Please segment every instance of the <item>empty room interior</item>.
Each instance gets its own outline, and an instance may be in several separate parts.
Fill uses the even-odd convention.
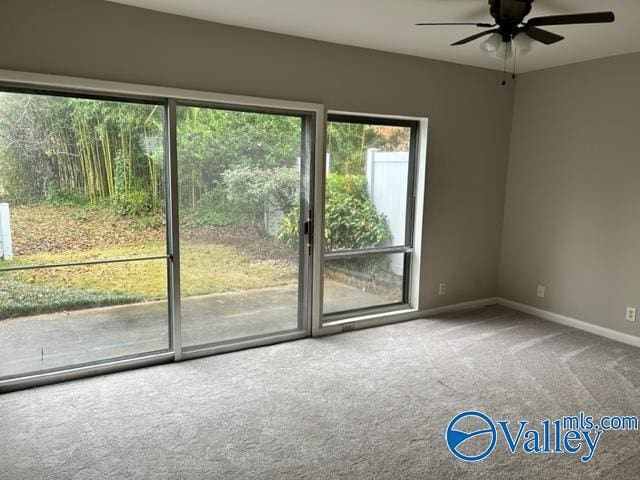
[[[531,479],[637,479],[640,467],[640,3],[635,0],[180,0],[0,0],[0,479]]]

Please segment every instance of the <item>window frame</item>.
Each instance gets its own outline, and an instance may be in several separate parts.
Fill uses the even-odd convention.
[[[327,259],[350,256],[348,250],[326,252],[324,248],[324,236],[322,236],[323,248],[319,251],[320,267],[320,293],[317,300],[320,305],[318,321],[314,322],[313,334],[318,336],[331,334],[417,318],[420,301],[419,297],[422,226],[425,191],[428,121],[427,117],[419,117],[370,113],[336,111],[330,110],[327,115],[327,127],[330,122],[355,123],[373,125],[398,126],[411,128],[411,138],[409,148],[409,159],[405,232],[405,241],[403,245],[387,247],[374,247],[354,252],[359,255],[370,253],[404,253],[403,290],[403,301],[399,302],[347,310],[325,314],[323,310],[324,302],[324,267]],[[324,196],[326,169],[322,173],[322,218],[324,221]],[[328,144],[327,134],[325,131],[325,148]]]
[[[314,185],[311,175],[314,171],[315,161],[314,147],[316,131],[317,115],[310,110],[233,104],[193,99],[170,99],[175,109],[170,113],[175,119],[176,131],[171,135],[175,139],[176,151],[172,153],[176,167],[175,176],[178,177],[177,167],[180,160],[177,151],[177,109],[182,108],[192,108],[211,109],[235,112],[286,116],[299,119],[301,123],[301,167],[299,200],[300,204],[299,227],[298,278],[298,307],[296,328],[229,339],[192,344],[186,344],[182,339],[182,312],[174,314],[174,323],[178,324],[176,333],[180,338],[180,358],[189,359],[242,349],[252,345],[269,344],[271,339],[280,338],[284,340],[309,336],[311,328],[311,310],[306,299],[311,298],[313,285],[311,272],[312,268],[311,256],[312,252],[303,246],[307,243],[307,236],[303,230],[304,223],[309,221],[314,197]],[[179,196],[174,194],[176,212],[174,216],[176,238],[173,242],[176,249],[176,265],[180,268],[179,252],[180,248]],[[179,293],[175,304],[180,305],[184,297]],[[174,192],[179,191],[176,184]]]
[[[325,314],[323,310],[321,322],[323,326],[331,325],[346,319],[355,319],[372,314],[393,312],[411,307],[411,276],[414,248],[416,200],[416,190],[418,146],[420,141],[420,121],[416,119],[397,117],[330,112],[327,116],[327,124],[326,131],[329,132],[329,123],[339,123],[365,125],[402,127],[410,129],[409,159],[408,168],[405,219],[405,228],[404,243],[395,245],[354,249],[346,249],[327,251],[324,247],[322,253],[323,271],[326,263],[336,259],[347,258],[370,255],[389,254],[404,254],[403,271],[402,300],[398,302],[393,302],[366,307],[342,310]],[[327,154],[329,148],[327,137]],[[323,201],[325,196],[323,188]]]

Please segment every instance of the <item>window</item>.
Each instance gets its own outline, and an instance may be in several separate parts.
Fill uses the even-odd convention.
[[[409,304],[410,275],[413,246],[414,176],[418,126],[417,122],[383,118],[359,117],[330,114],[327,129],[327,159],[325,189],[325,236],[323,305],[325,323],[360,314],[398,308]]]

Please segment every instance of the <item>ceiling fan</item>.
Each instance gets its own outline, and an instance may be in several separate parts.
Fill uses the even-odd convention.
[[[615,21],[614,12],[600,12],[532,17],[525,21],[525,17],[530,14],[534,0],[488,0],[490,14],[494,19],[495,23],[454,22],[436,23],[417,23],[418,26],[468,25],[488,29],[455,42],[452,46],[463,45],[483,37],[491,35],[480,47],[486,53],[497,53],[504,50],[505,58],[509,57],[511,53],[511,42],[517,37],[522,44],[521,53],[527,53],[531,48],[531,43],[539,42],[548,45],[561,41],[565,37],[540,28],[545,26],[608,23]]]

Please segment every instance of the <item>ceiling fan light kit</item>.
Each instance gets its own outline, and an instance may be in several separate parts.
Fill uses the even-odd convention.
[[[536,41],[529,36],[520,34],[516,36],[510,42],[505,42],[498,33],[494,33],[480,44],[480,49],[484,54],[501,59],[505,58],[510,59],[515,55],[522,56],[526,55],[532,51],[536,43]]]
[[[538,27],[566,25],[610,23],[615,20],[614,12],[599,12],[545,16],[525,19],[531,12],[535,0],[488,0],[489,8],[489,13],[493,18],[495,23],[461,22],[437,23],[418,23],[417,26],[434,26],[463,25],[474,26],[485,30],[455,42],[452,46],[463,45],[484,37],[488,37],[480,45],[480,50],[484,53],[504,60],[506,69],[506,60],[516,56],[527,55],[538,42],[547,45],[555,44],[565,37]]]

